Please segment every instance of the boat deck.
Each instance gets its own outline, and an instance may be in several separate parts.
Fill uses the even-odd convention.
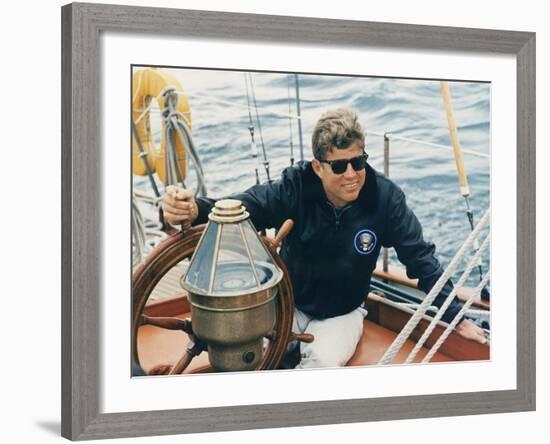
[[[355,353],[347,365],[354,366],[376,365],[410,317],[412,310],[405,309],[372,292],[367,299],[369,315],[364,322],[363,334]],[[137,344],[140,363],[146,373],[156,366],[165,364],[170,365],[175,364],[185,352],[189,340],[187,334],[181,331],[168,330],[149,325],[139,327]],[[179,284],[180,277],[184,274],[188,261],[186,260],[169,270],[157,285],[148,300],[143,314],[153,317],[174,317],[182,319],[190,318],[190,307],[185,292]],[[453,332],[430,362],[440,362],[490,359],[490,345],[484,345],[467,340]],[[418,325],[393,361],[394,364],[403,363],[430,322],[430,318],[425,317]],[[445,325],[438,325],[424,346],[419,352],[413,362],[420,362],[444,330]],[[210,371],[206,352],[194,358],[187,372],[199,372]]]
[[[183,290],[180,284],[180,279],[184,274],[187,268],[188,262],[186,259],[173,267],[167,272],[156,286],[149,297],[147,304],[149,304],[163,300],[169,300],[179,293],[183,293]]]
[[[142,367],[147,372],[159,364],[166,364],[173,365],[179,360],[185,351],[189,339],[186,333],[180,331],[168,330],[149,325],[140,326],[138,333],[138,351]],[[375,365],[396,337],[396,333],[375,323],[367,318],[364,322],[363,334],[355,353],[348,363],[347,366],[356,366]],[[146,309],[146,314],[153,316],[168,315],[168,311],[174,310],[178,306],[185,309],[172,316],[183,319],[190,317],[185,300],[172,299],[172,307],[169,300],[154,304]],[[209,367],[207,353],[202,353],[192,361],[187,372],[199,372],[208,371]],[[394,363],[403,363],[415,344],[410,338],[396,356]],[[432,362],[447,362],[455,359],[439,351],[432,359]],[[426,354],[428,350],[423,346],[413,362],[420,362]]]

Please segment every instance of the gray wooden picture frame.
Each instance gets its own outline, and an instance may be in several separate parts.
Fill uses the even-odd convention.
[[[75,440],[313,425],[534,410],[535,406],[535,33],[292,17],[76,3],[62,7],[62,436]],[[161,29],[163,35],[282,42],[290,44],[313,44],[337,47],[383,47],[514,55],[517,63],[517,390],[500,391],[275,404],[102,414],[99,410],[99,391],[101,251],[101,196],[100,101],[101,32],[159,34]]]

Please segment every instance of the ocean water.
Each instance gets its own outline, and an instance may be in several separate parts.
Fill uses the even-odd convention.
[[[427,145],[421,142],[450,146],[450,138],[439,80],[427,80],[299,74],[304,159],[311,159],[311,132],[319,116],[326,110],[341,107],[349,107],[355,110],[366,133],[366,150],[369,154],[369,161],[374,168],[383,171],[383,133],[413,139],[419,142],[392,139],[390,146],[390,176],[405,192],[408,203],[422,224],[425,238],[437,244],[437,258],[446,266],[470,232],[465,200],[460,193],[452,149]],[[262,182],[267,179],[263,164],[262,140],[270,167],[271,179],[279,177],[282,170],[290,165],[291,154],[297,162],[301,157],[297,120],[286,117],[296,114],[295,76],[282,73],[250,73],[262,132],[257,124],[251,84],[246,85],[244,72],[189,69],[166,69],[179,80],[190,104],[193,138],[203,166],[209,196],[219,197],[248,188],[256,182],[255,170],[257,166]],[[464,153],[464,161],[470,188],[470,204],[477,221],[490,205],[490,83],[449,82],[460,142],[463,149],[485,154],[485,157]],[[250,155],[249,110],[252,116],[259,158],[255,159]],[[153,129],[160,133],[160,116],[152,112]],[[135,183],[138,188],[148,188],[148,182],[143,178],[136,178]],[[190,168],[187,185],[195,188],[195,176]],[[483,269],[489,268],[489,252],[483,257]],[[480,278],[475,274],[468,282],[473,286]],[[395,254],[389,256],[395,261]]]

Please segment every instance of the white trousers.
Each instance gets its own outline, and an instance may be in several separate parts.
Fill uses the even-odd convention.
[[[367,310],[359,307],[348,314],[321,320],[315,319],[295,308],[292,332],[298,333],[309,333],[313,335],[315,340],[311,343],[295,342],[289,344],[289,351],[299,345],[301,358],[296,368],[315,368],[344,366],[352,356],[362,335],[364,318],[367,314]]]

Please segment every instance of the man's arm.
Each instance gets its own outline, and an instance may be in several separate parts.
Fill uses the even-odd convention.
[[[394,246],[399,259],[406,267],[409,278],[418,278],[418,287],[427,294],[443,273],[442,268],[434,255],[435,251],[435,245],[424,240],[420,223],[412,211],[407,205],[404,193],[397,186],[389,203],[388,230],[385,246]],[[457,333],[465,338],[484,344],[488,342],[482,329],[469,320],[461,319],[455,329]],[[442,316],[442,320],[449,323],[455,318],[463,306],[455,295],[449,307]],[[434,305],[441,307],[453,288],[452,282],[448,280],[434,301]]]
[[[173,185],[168,185],[166,189],[165,193],[162,199],[161,205],[164,221],[172,225],[181,225],[185,228],[187,228],[194,224],[199,215],[199,208],[193,194],[192,190],[179,188]]]
[[[424,240],[420,223],[412,210],[408,207],[404,193],[396,186],[389,201],[388,218],[388,232],[386,238],[387,245],[395,248],[398,258],[406,267],[408,277],[413,279],[418,278],[418,288],[428,294],[443,273],[443,269],[434,255],[435,251],[435,245]],[[461,309],[462,305],[455,296],[442,318],[446,322],[451,322]],[[434,305],[439,307],[443,304],[453,287],[452,281],[448,280],[434,301]]]
[[[287,169],[280,180],[254,186],[242,193],[234,194],[227,197],[240,200],[250,214],[251,219],[256,229],[261,230],[274,227],[278,227],[288,218],[293,218],[297,207],[297,192],[298,182],[293,175],[298,173],[291,169]],[[206,197],[195,198],[191,190],[183,190],[173,186],[168,186],[162,201],[162,207],[165,221],[173,225],[181,224],[185,227],[207,222],[210,211],[216,200]]]

